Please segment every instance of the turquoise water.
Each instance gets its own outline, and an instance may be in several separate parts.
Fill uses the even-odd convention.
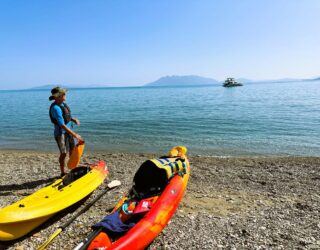
[[[81,126],[74,129],[87,141],[87,150],[94,151],[106,150],[112,152],[165,152],[173,145],[186,145],[192,154],[203,154],[224,156],[235,155],[301,155],[320,156],[320,89],[320,82],[298,82],[296,83],[282,83],[248,84],[239,88],[207,87],[163,88],[146,88],[142,87],[130,88],[76,89],[69,90],[67,102],[71,108],[74,116],[81,120]],[[39,90],[27,91],[0,91],[1,104],[0,109],[0,148],[12,149],[57,150],[53,135],[53,129],[48,117],[48,108],[50,104],[48,100],[49,91]]]

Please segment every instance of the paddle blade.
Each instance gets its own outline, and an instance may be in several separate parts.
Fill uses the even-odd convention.
[[[110,247],[112,244],[111,240],[110,239],[106,233],[102,232],[92,241],[87,249],[89,250],[100,249],[106,249],[106,247]]]
[[[60,228],[58,229],[49,237],[47,241],[42,244],[42,245],[37,248],[37,250],[44,250],[57,235],[61,233],[60,232],[63,230]]]
[[[118,180],[114,180],[107,185],[109,189],[110,188],[113,188],[121,185],[121,182]]]

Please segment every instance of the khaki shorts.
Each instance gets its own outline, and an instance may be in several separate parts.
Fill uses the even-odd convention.
[[[65,133],[60,136],[56,136],[55,139],[57,143],[61,154],[65,153],[66,155],[69,151],[69,154],[75,146],[75,144],[73,136],[69,134]]]

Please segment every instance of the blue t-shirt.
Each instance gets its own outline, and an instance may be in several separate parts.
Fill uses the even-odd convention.
[[[61,109],[58,105],[54,105],[51,109],[51,113],[52,117],[56,120],[58,124],[54,124],[54,136],[60,136],[66,132],[65,130],[60,127],[65,124],[64,121],[63,117],[63,113]],[[71,121],[66,124],[66,126],[69,128],[71,128],[72,123]],[[61,106],[64,106],[64,104],[61,104]]]

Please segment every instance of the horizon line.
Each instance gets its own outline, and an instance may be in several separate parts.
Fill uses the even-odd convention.
[[[45,86],[57,86],[64,87],[70,89],[78,89],[111,88],[117,88],[144,87],[148,87],[148,84],[152,83],[159,80],[160,79],[166,77],[175,77],[173,76],[182,77],[194,76],[197,77],[209,78],[211,79],[222,83],[225,80],[218,80],[214,78],[204,76],[194,75],[167,75],[161,77],[154,81],[147,83],[131,85],[121,85],[121,84],[117,86],[112,84],[98,84],[92,83],[93,86],[87,86],[84,84],[79,85],[81,86],[72,86],[68,87],[67,84],[76,85],[76,83],[60,84],[45,84],[37,86],[26,88],[8,89],[4,89],[0,88],[0,91],[8,91],[13,90],[11,91],[18,90],[16,91],[23,90],[46,90]],[[249,81],[251,81],[246,83],[263,83],[279,81],[300,81],[317,80],[320,76],[315,76],[317,77],[301,78],[295,78],[285,77],[277,79],[265,79],[255,80],[244,77],[233,77],[231,78],[240,79],[244,79]],[[207,86],[211,86],[209,83]],[[158,86],[154,86],[152,87],[156,87]],[[197,86],[196,83],[195,86]]]

